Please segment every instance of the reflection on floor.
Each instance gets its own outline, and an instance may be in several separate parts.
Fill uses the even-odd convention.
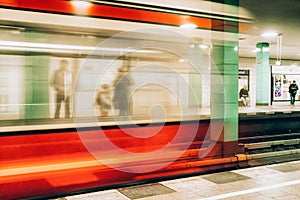
[[[157,183],[141,185],[117,189],[102,191],[74,196],[69,196],[59,199],[76,200],[161,200],[214,200],[218,199],[235,200],[251,200],[255,199],[270,200],[293,200],[300,199],[300,161],[294,161],[294,162],[250,168],[235,170],[228,172],[222,172],[213,174],[209,174],[174,180],[165,181]]]

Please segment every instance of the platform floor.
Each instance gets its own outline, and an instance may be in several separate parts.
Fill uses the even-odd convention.
[[[136,115],[129,117],[113,117],[113,116],[97,118],[94,117],[90,118],[72,118],[64,119],[66,118],[56,119],[34,119],[0,120],[0,133],[7,132],[23,131],[32,130],[46,130],[53,129],[72,128],[84,126],[91,126],[95,125],[94,122],[99,122],[98,125],[105,126],[126,124],[131,123],[135,123],[137,124],[142,123],[163,122],[183,120],[191,120],[198,119],[202,120],[211,118],[210,107],[204,107],[196,110],[192,109],[185,110],[185,114],[181,115],[176,114],[167,116],[157,115],[159,116],[151,116],[151,120],[147,114],[147,116],[141,115]],[[273,114],[300,114],[300,102],[297,102],[295,106],[291,106],[286,102],[279,103],[269,106],[256,106],[246,107],[240,106],[238,110],[239,116],[244,118],[250,117],[254,117],[258,115],[267,115],[271,118]]]
[[[149,184],[127,187],[77,195],[60,198],[60,200],[64,199],[71,200],[215,200],[219,199],[234,200],[295,200],[300,199],[300,161],[291,162],[243,169],[196,176],[191,177],[165,181]]]

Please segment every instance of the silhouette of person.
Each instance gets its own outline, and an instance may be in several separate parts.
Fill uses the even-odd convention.
[[[294,105],[295,101],[295,97],[297,93],[298,87],[295,80],[294,79],[292,83],[291,83],[289,87],[290,99],[290,104],[293,105]]]
[[[130,98],[130,88],[133,83],[132,79],[129,73],[129,68],[128,66],[124,66],[120,68],[119,67],[117,76],[113,83],[114,89],[113,96],[113,100],[112,100],[114,108],[119,110],[119,115],[122,116],[126,116],[130,114],[130,108],[129,104]]]
[[[52,80],[52,85],[54,88],[56,92],[56,103],[55,114],[54,118],[56,118],[56,119],[60,117],[60,111],[62,102],[64,102],[65,106],[65,117],[68,118],[70,117],[70,98],[72,90],[72,73],[67,70],[68,66],[68,62],[65,60],[61,60],[59,69],[56,70],[53,75]]]
[[[95,102],[96,104],[99,108],[100,112],[100,116],[102,117],[106,117],[111,109],[111,101],[110,86],[107,84],[102,84],[98,93],[97,93]]]

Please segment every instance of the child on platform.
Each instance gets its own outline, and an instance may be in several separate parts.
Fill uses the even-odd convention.
[[[95,101],[96,106],[99,107],[100,115],[100,117],[107,117],[111,109],[111,90],[109,84],[102,84],[99,91],[97,93]]]

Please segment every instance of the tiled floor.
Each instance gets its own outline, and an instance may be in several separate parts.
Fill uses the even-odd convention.
[[[76,196],[69,196],[60,199],[75,200],[139,200],[215,200],[219,199],[234,200],[295,200],[300,199],[300,161],[295,161],[293,162],[250,168],[235,170],[228,172],[222,172],[213,174],[209,174],[160,182],[158,183],[148,184],[123,188],[78,195]]]

